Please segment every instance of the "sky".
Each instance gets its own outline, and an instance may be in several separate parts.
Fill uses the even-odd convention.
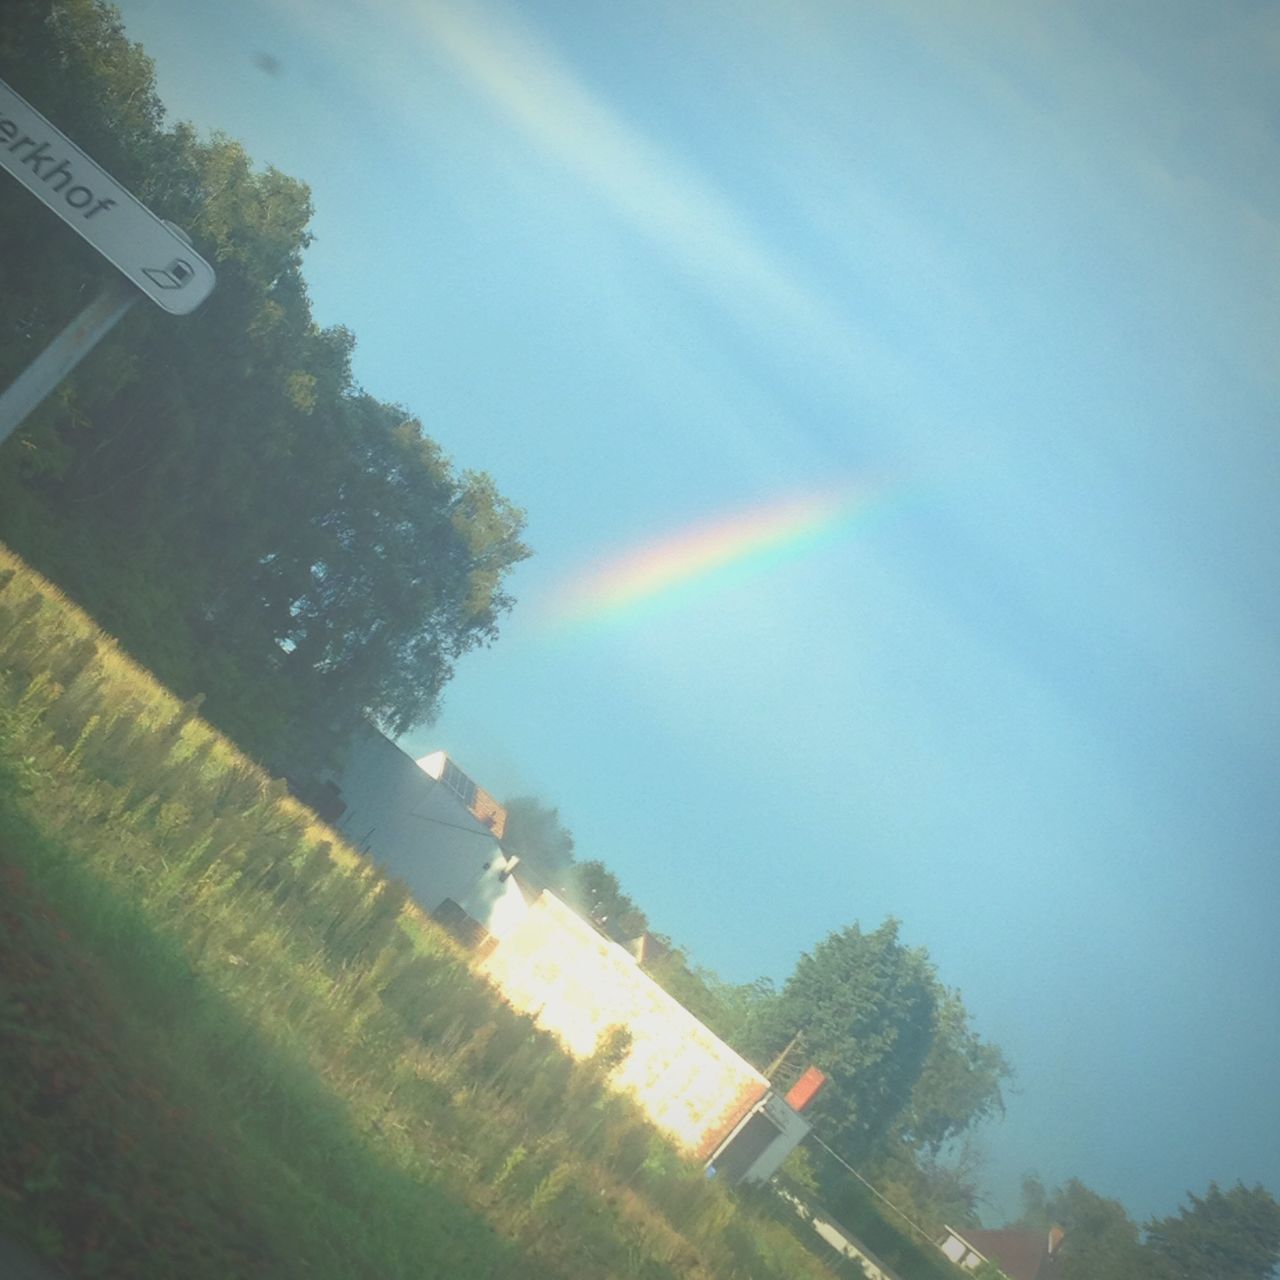
[[[621,6],[552,0],[222,0],[217,6],[124,0],[125,29],[151,53],[171,116],[241,139],[252,156],[311,185],[315,240],[304,261],[317,319],[356,332],[355,374],[368,391],[411,408],[461,468],[487,471],[526,514],[531,557],[510,579],[517,602],[496,645],[461,660],[438,721],[403,740],[415,756],[439,746],[496,796],[531,794],[558,808],[582,856],[604,860],[654,924],[727,980],[785,979],[798,957],[832,931],[894,916],[1017,1069],[1005,1119],[983,1130],[989,1225],[1016,1211],[1022,1174],[1081,1179],[1145,1220],[1215,1181],[1280,1186],[1280,967],[1277,752],[1280,741],[1280,437],[1280,7],[1242,0],[947,4],[908,0],[649,0]]]

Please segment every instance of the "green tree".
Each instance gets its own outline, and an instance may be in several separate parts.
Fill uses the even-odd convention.
[[[864,1176],[906,1217],[922,1226],[928,1239],[935,1239],[945,1225],[978,1225],[982,1193],[983,1156],[977,1146],[965,1139],[944,1155],[929,1155],[891,1136],[863,1167]]]
[[[1120,1201],[1103,1197],[1074,1178],[1061,1187],[1050,1191],[1035,1176],[1024,1179],[1023,1190],[1024,1211],[1019,1225],[1047,1231],[1053,1225],[1064,1230],[1060,1265],[1063,1280],[1135,1280],[1143,1274],[1144,1258],[1137,1227]]]
[[[1188,1194],[1190,1203],[1173,1216],[1152,1220],[1145,1227],[1146,1276],[1159,1280],[1271,1280],[1280,1264],[1280,1206],[1270,1192],[1259,1185],[1249,1189],[1239,1183],[1225,1192],[1212,1182],[1203,1198]]]
[[[773,985],[768,979],[759,979],[752,983],[739,985],[727,983],[712,971],[696,964],[685,950],[663,935],[655,935],[663,950],[656,959],[646,965],[649,975],[680,1003],[723,1040],[735,1047],[741,1040],[747,1026],[759,1005],[773,996]]]
[[[970,1025],[969,1016],[959,992],[940,987],[935,990],[932,1043],[907,1104],[893,1126],[893,1135],[903,1144],[933,1159],[984,1120],[1004,1114],[1003,1089],[1013,1072],[1000,1047],[984,1041]]]
[[[830,1081],[811,1107],[817,1133],[851,1163],[858,1164],[875,1151],[908,1106],[934,1042],[939,987],[925,950],[902,945],[897,921],[889,920],[869,934],[856,924],[831,935],[800,959],[780,994],[760,1011],[748,1033],[746,1046],[756,1063],[767,1062],[799,1034],[804,1056],[826,1072]]]
[[[611,937],[623,942],[646,931],[647,920],[644,914],[622,890],[617,878],[598,860],[576,863],[568,889],[569,904],[590,919]]]
[[[521,859],[520,874],[536,888],[547,888],[558,894],[564,894],[571,879],[574,866],[574,839],[571,832],[561,823],[558,810],[548,806],[532,796],[518,796],[504,802],[507,817],[505,832],[502,842],[504,852]]]
[[[307,186],[271,168],[258,170],[237,141],[165,124],[149,58],[126,39],[117,13],[99,0],[19,0],[0,26],[0,74],[164,217],[181,224],[218,270],[218,289],[195,315],[178,320],[139,306],[0,452],[0,534],[82,603],[140,659],[183,696],[207,692],[207,715],[269,764],[278,762],[283,747],[323,741],[369,716],[394,734],[431,719],[458,656],[493,639],[511,602],[503,582],[528,551],[521,541],[523,517],[483,474],[455,470],[412,413],[362,392],[351,380],[352,334],[315,325],[301,269],[312,206]],[[32,198],[19,191],[0,205],[0,375],[11,375],[72,316],[110,269]]]

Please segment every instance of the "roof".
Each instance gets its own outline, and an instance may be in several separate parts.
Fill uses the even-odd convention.
[[[636,937],[619,944],[643,967],[657,962],[669,954],[670,948],[655,937],[647,931]]]
[[[948,1227],[949,1231],[1002,1270],[1010,1280],[1049,1280],[1056,1272],[1055,1260],[1049,1250],[1049,1232],[1017,1228],[989,1229]]]
[[[428,776],[438,781],[455,794],[475,819],[480,822],[500,841],[504,836],[507,817],[506,809],[489,793],[479,786],[443,751],[436,751],[415,761],[419,768]]]

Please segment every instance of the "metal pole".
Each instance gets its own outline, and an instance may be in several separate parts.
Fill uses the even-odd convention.
[[[143,294],[122,277],[116,276],[104,288],[58,336],[41,352],[0,396],[0,445],[19,426],[29,413],[39,405],[113,327]]]
[[[763,1074],[772,1083],[784,1064],[791,1054],[800,1043],[803,1037],[803,1031],[798,1031],[784,1049],[775,1059]]]

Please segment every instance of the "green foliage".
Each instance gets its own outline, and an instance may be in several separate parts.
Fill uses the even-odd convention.
[[[773,995],[772,983],[767,979],[759,979],[753,983],[737,985],[724,982],[712,971],[693,963],[685,952],[663,937],[658,940],[668,949],[647,967],[649,975],[695,1016],[729,1044],[736,1047],[743,1041],[752,1020]]]
[[[520,858],[520,878],[536,889],[549,889],[558,895],[565,894],[573,876],[575,846],[572,834],[560,821],[558,810],[545,805],[535,797],[519,796],[505,801],[506,823],[502,846],[505,853]]]
[[[832,935],[803,957],[778,995],[757,992],[737,1020],[736,1045],[763,1070],[790,1045],[789,1060],[812,1062],[828,1074],[828,1082],[810,1109],[816,1133],[850,1163],[893,1192],[890,1198],[933,1231],[947,1221],[974,1221],[978,1191],[974,1153],[960,1141],[977,1123],[1003,1110],[1002,1087],[1011,1072],[999,1048],[984,1042],[971,1027],[960,994],[941,985],[925,950],[901,945],[897,921],[889,920],[869,934],[856,924]],[[836,1162],[824,1163],[824,1190],[831,1196],[849,1178]]]
[[[1075,1179],[1050,1193],[1034,1176],[1023,1183],[1023,1224],[1043,1229],[1056,1224],[1065,1230],[1060,1266],[1064,1280],[1252,1280],[1270,1280],[1280,1263],[1280,1206],[1266,1188],[1237,1185],[1224,1192],[1213,1182],[1203,1197],[1188,1195],[1189,1203],[1175,1215],[1147,1222],[1142,1234],[1119,1201],[1104,1198]]]
[[[567,900],[574,909],[593,921],[611,937],[619,941],[625,941],[640,935],[647,929],[647,920],[644,914],[622,890],[617,878],[601,862],[593,860],[574,865],[572,874],[566,886]]]
[[[1249,1189],[1239,1183],[1225,1192],[1212,1182],[1203,1198],[1189,1194],[1189,1202],[1177,1215],[1154,1220],[1146,1224],[1145,1251],[1150,1259],[1147,1273],[1155,1280],[1199,1280],[1211,1276],[1216,1280],[1270,1280],[1280,1265],[1280,1203],[1261,1185]]]
[[[920,1224],[931,1238],[939,1234],[945,1225],[978,1225],[982,1195],[981,1180],[983,1162],[974,1144],[965,1140],[944,1155],[932,1156],[907,1145],[898,1138],[890,1138],[878,1153],[864,1165],[862,1172],[886,1198],[912,1221]]]
[[[1074,1178],[1051,1193],[1033,1176],[1023,1182],[1024,1210],[1020,1225],[1046,1230],[1056,1225],[1065,1231],[1061,1260],[1063,1280],[1133,1280],[1140,1275],[1143,1261],[1138,1228],[1118,1201],[1103,1197]]]
[[[958,991],[936,987],[931,1047],[904,1109],[893,1126],[894,1136],[903,1144],[932,1158],[982,1121],[1003,1114],[1003,1086],[1013,1073],[999,1046],[984,1042],[969,1024],[969,1016]]]
[[[607,1028],[600,1038],[591,1061],[601,1071],[608,1073],[621,1064],[629,1054],[633,1043],[631,1031],[624,1025],[616,1024]]]
[[[830,1080],[810,1110],[821,1136],[854,1164],[870,1155],[907,1106],[934,1042],[937,983],[924,950],[906,948],[898,941],[898,924],[890,920],[868,935],[856,924],[830,936],[802,957],[779,995],[766,1007],[752,1029],[751,1047],[755,1062],[768,1061],[799,1034],[804,1056],[826,1072]]]
[[[915,1232],[906,1220],[891,1211],[862,1184],[847,1175],[825,1150],[808,1146],[808,1151],[812,1161],[811,1178],[817,1184],[818,1194],[793,1185],[794,1193],[825,1213],[842,1226],[899,1275],[914,1280],[958,1280],[959,1274],[955,1266],[937,1249],[931,1233]]]
[[[491,1280],[754,1277],[759,1280],[820,1280],[827,1268],[756,1205],[739,1203],[661,1141],[630,1103],[604,1086],[624,1037],[612,1036],[593,1062],[577,1063],[470,971],[468,958],[364,861],[121,653],[77,611],[0,548],[0,1083],[0,1230],[54,1257],[69,1273],[163,1278],[445,1276]],[[49,672],[62,664],[75,675],[65,688]]]
[[[300,267],[312,209],[306,186],[272,169],[257,170],[239,144],[221,135],[202,140],[183,124],[166,129],[148,58],[126,40],[116,12],[97,0],[18,0],[0,32],[0,73],[162,216],[181,224],[218,270],[219,286],[205,307],[181,321],[140,306],[0,453],[0,533],[58,581],[182,697],[207,690],[209,716],[262,759],[281,761],[287,743],[296,752],[370,716],[394,734],[430,719],[458,656],[497,637],[498,622],[512,602],[502,588],[509,569],[529,553],[520,540],[523,517],[482,474],[455,471],[412,414],[364,393],[351,382],[352,334],[314,324]],[[72,315],[107,268],[59,221],[21,194],[0,206],[1,379],[7,381]]]

